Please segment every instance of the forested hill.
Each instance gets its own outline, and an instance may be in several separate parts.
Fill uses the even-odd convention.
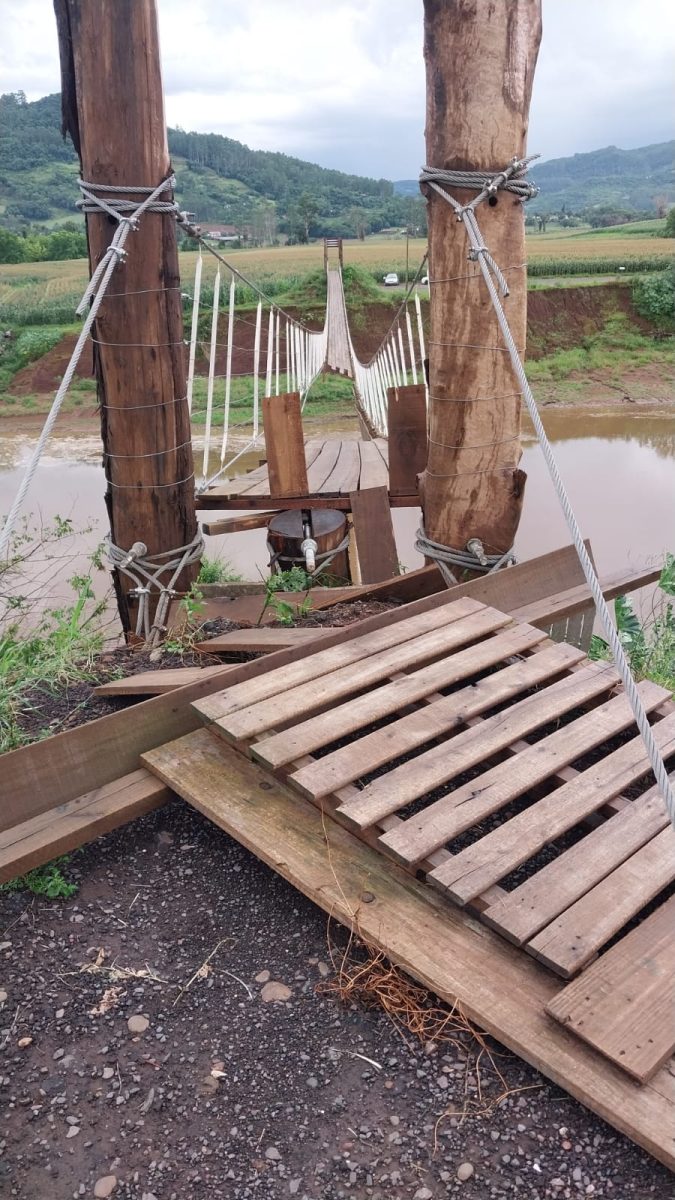
[[[541,189],[540,195],[527,206],[532,214],[558,212],[565,206],[565,211],[576,213],[597,208],[613,208],[620,211],[657,214],[659,208],[675,203],[675,178],[673,170],[675,155],[675,141],[624,151],[614,146],[594,151],[534,164],[529,175]],[[417,180],[399,180],[393,186],[399,195],[417,194],[418,188]]]
[[[391,181],[363,178],[324,168],[280,153],[254,151],[239,142],[219,135],[191,133],[169,128],[169,147],[177,178],[177,195],[182,207],[194,213],[200,223],[243,224],[267,215],[267,226],[271,216],[282,228],[291,222],[300,232],[309,215],[314,231],[354,236],[358,222],[375,229],[404,222],[411,203],[395,195]],[[63,141],[60,130],[60,97],[57,93],[28,104],[21,92],[0,96],[0,222],[15,229],[26,223],[51,223],[74,217],[76,158],[71,143]]]

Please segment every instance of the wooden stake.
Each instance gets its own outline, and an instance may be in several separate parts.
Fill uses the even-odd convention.
[[[116,267],[110,294],[102,303],[94,328],[94,346],[106,474],[109,481],[106,497],[113,543],[126,550],[140,540],[152,556],[190,544],[196,534],[193,460],[186,385],[186,365],[175,217],[171,214],[146,213],[127,241],[127,258]],[[81,161],[82,178],[99,185],[154,187],[170,174],[159,51],[155,0],[54,0],[61,58],[63,130],[70,134]],[[90,267],[93,271],[109,244],[116,224],[107,214],[87,215]],[[128,598],[133,582],[114,572],[119,611],[125,633],[135,621],[135,603]],[[197,565],[184,571],[176,586],[184,592],[197,575]],[[118,198],[139,199],[120,192]]]
[[[480,538],[487,554],[503,553],[513,545],[522,507],[525,475],[518,469],[521,397],[477,263],[467,260],[468,239],[450,204],[428,190],[429,276],[431,282],[430,363],[430,442],[427,469],[420,481],[426,533],[431,539],[462,550],[471,537]],[[495,4],[490,0],[424,0],[427,91],[426,151],[428,165],[440,169],[499,170],[525,151],[531,90],[541,31],[541,0],[515,0],[508,4]],[[511,292],[505,309],[519,350],[525,346],[526,296],[524,213],[520,201],[502,191],[494,208],[483,202],[476,213],[485,243],[505,273]],[[476,196],[475,191],[453,189],[452,195],[463,204]]]

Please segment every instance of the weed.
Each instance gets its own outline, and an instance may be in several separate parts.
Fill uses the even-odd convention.
[[[197,584],[224,584],[230,582],[242,582],[242,576],[234,571],[228,560],[218,559],[211,559],[205,556],[201,562]]]
[[[628,597],[621,595],[616,598],[614,607],[617,631],[633,672],[637,678],[648,678],[675,692],[675,607],[670,599],[658,598],[648,621],[641,623]],[[657,586],[664,597],[675,597],[675,555],[668,554]],[[593,635],[588,656],[593,659],[610,659],[610,652],[607,642],[601,636]]]
[[[66,855],[57,858],[44,866],[33,869],[25,874],[7,882],[0,884],[0,893],[7,892],[29,891],[37,896],[52,900],[69,898],[77,892],[78,886],[75,882],[68,880],[64,875],[61,868],[70,861],[71,855]]]

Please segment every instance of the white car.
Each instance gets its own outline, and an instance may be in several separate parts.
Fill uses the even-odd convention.
[[[428,275],[424,275],[421,279],[420,281],[420,285],[424,286],[428,286],[429,282]]]
[[[385,286],[396,286],[400,283],[398,273],[390,272],[383,278],[383,282]]]

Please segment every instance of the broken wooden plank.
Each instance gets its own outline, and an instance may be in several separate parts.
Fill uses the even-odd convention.
[[[301,409],[301,401],[299,391],[263,397],[262,408],[270,494],[274,498],[308,493],[308,475],[306,462]]]
[[[314,641],[318,642],[335,631],[332,627],[302,626],[263,626],[230,631],[204,640],[196,644],[196,649],[202,652],[213,654],[246,653],[271,653],[280,649],[307,644]]]
[[[399,573],[397,551],[391,517],[387,488],[385,486],[352,492],[350,496],[354,529],[361,581],[366,584],[388,579]]]
[[[219,664],[214,666],[173,668],[161,670],[152,670],[112,680],[97,686],[93,690],[96,695],[107,697],[143,695],[162,695],[178,688],[198,681],[202,678],[223,670]]]
[[[424,885],[325,817],[319,810],[219,740],[203,730],[147,754],[147,765],[194,806],[329,913],[451,1005],[458,1004],[462,1013],[671,1168],[675,1167],[675,1092],[664,1068],[640,1090],[625,1075],[545,1016],[545,1005],[555,994],[556,982],[546,970],[461,911],[449,908]]]
[[[30,818],[0,833],[0,883],[10,880],[50,861],[57,856],[72,851],[97,837],[162,805],[171,798],[172,792],[145,769],[138,769],[104,786]]]
[[[410,494],[417,491],[417,478],[425,468],[427,459],[427,415],[426,390],[422,383],[387,389],[387,413],[389,460],[389,489],[392,494]]]
[[[675,895],[614,946],[579,977],[549,1001],[546,1012],[641,1083],[645,1083],[670,1056],[675,1046],[675,998],[673,990],[675,975]]]
[[[612,937],[675,879],[675,831],[670,824],[632,855],[550,924],[541,930],[527,946],[528,950],[563,977],[569,978],[581,970]],[[672,934],[675,941],[675,922]]]
[[[269,511],[253,512],[232,517],[203,521],[201,527],[203,532],[209,536],[223,535],[267,527],[271,519],[280,511],[276,509]]]

